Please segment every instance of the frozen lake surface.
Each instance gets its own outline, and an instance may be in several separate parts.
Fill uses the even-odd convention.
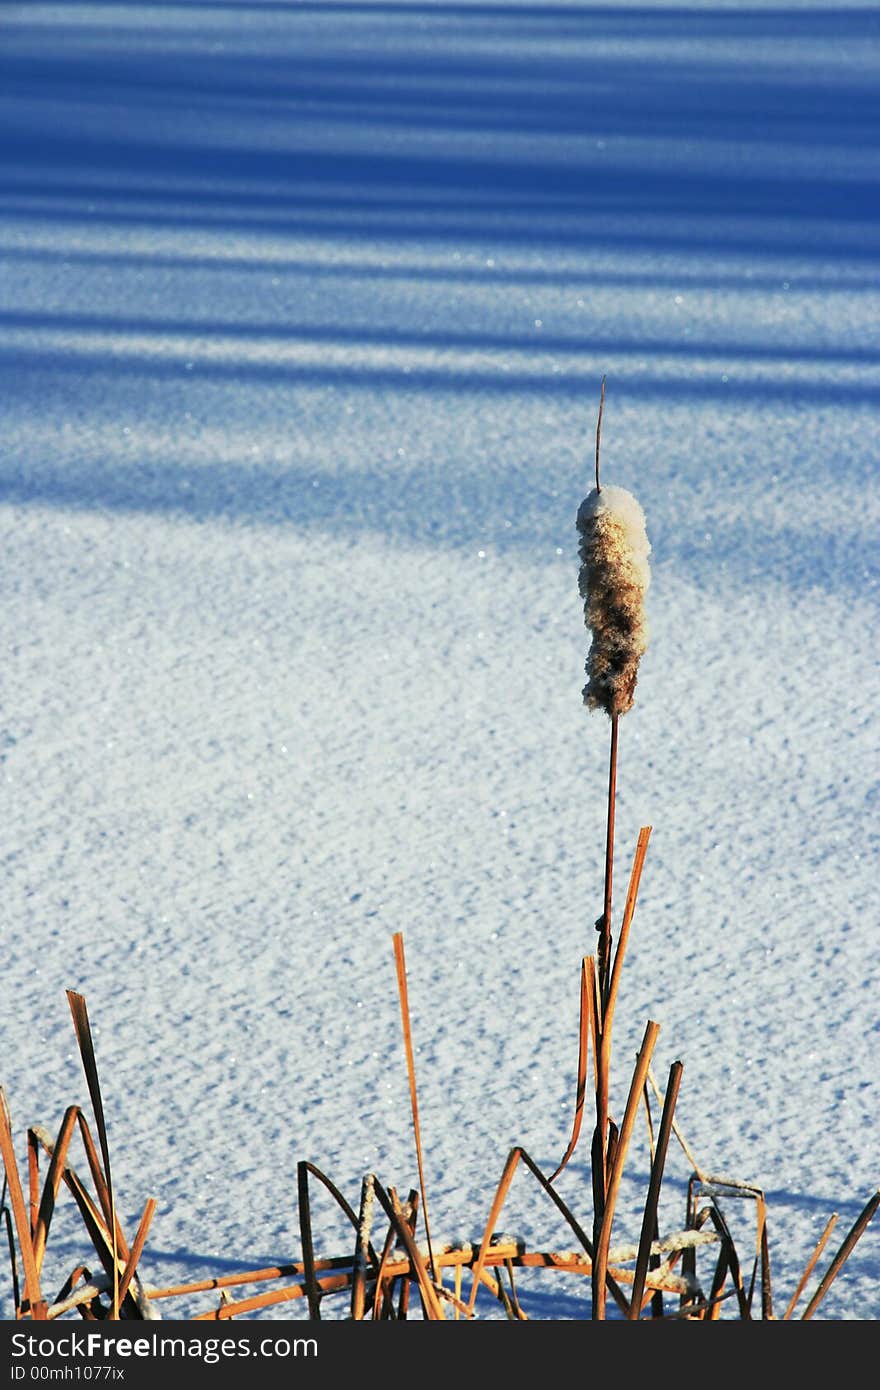
[[[433,3],[404,0],[6,4],[0,25],[0,368],[2,384],[4,1014],[1,1069],[18,1136],[87,1097],[64,990],[87,996],[103,1084],[116,1189],[130,1234],[149,1195],[159,1201],[141,1273],[168,1283],[297,1257],[296,1162],[322,1166],[355,1204],[366,1170],[405,1193],[417,1178],[391,945],[404,932],[432,1234],[478,1239],[509,1147],[520,1142],[549,1173],[566,1147],[574,1095],[580,966],[601,911],[609,721],[580,703],[588,639],[577,589],[576,509],[591,485],[599,381],[607,373],[602,476],[640,499],[651,542],[650,645],[620,738],[616,901],[619,909],[640,825],[653,828],[616,1019],[612,1105],[618,1116],[647,1018],[662,1024],[654,1071],[685,1063],[676,1118],[704,1168],[756,1182],[767,1194],[775,1295],[783,1308],[831,1211],[842,1235],[878,1184],[877,721],[880,17],[874,4]],[[880,1243],[871,1226],[820,1310],[827,1319],[880,1317]],[[534,1188],[516,1183],[501,1223],[541,1249],[572,1244]],[[614,1240],[636,1240],[649,1159],[641,1129],[622,1190]],[[536,1316],[587,1318],[589,1289],[541,1275]],[[590,1212],[587,1135],[558,1186],[585,1223]],[[683,1225],[687,1162],[673,1151],[660,1214],[666,1230]],[[83,1251],[72,1227],[49,1242],[60,1284]],[[329,1206],[316,1232],[321,1253],[343,1253]]]

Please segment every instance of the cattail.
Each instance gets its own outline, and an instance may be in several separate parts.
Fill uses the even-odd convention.
[[[593,637],[585,668],[589,680],[583,690],[584,703],[591,709],[604,709],[612,719],[633,707],[639,661],[647,647],[648,633],[644,603],[650,577],[648,558],[651,548],[646,535],[644,512],[635,497],[622,487],[604,485],[591,491],[581,504],[577,516],[580,558],[579,591],[584,603],[585,622]]]

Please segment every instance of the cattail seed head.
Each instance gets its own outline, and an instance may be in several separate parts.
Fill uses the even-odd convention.
[[[648,559],[650,551],[642,508],[633,495],[621,487],[604,485],[591,491],[581,504],[577,516],[580,561],[579,591],[584,603],[585,623],[593,636],[585,668],[588,680],[583,690],[584,703],[591,709],[604,709],[610,717],[626,713],[633,706],[639,661],[647,647],[648,635],[644,601],[650,578]]]

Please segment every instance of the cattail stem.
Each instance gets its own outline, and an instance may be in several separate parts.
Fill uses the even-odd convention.
[[[611,735],[607,814],[603,914],[598,925],[600,936],[598,952],[599,974],[603,1012],[607,1004],[610,985],[612,898],[615,816],[619,717],[615,713],[611,717]]]
[[[610,1023],[608,1012],[611,972],[611,925],[618,735],[619,720],[617,714],[612,714],[608,789],[603,913],[595,925],[600,934],[597,955],[598,988],[601,1005],[601,1015],[596,1062],[596,1121],[591,1154],[594,1207],[594,1241],[598,1243],[605,1218],[605,1203],[610,1166],[609,1143],[609,1063],[606,1029]],[[601,1276],[594,1280],[594,1306],[604,1307]]]

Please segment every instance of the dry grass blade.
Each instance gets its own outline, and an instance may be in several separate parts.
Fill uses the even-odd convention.
[[[640,829],[632,868],[627,897],[610,980],[606,1010],[603,1022],[603,1042],[608,1038],[608,1046],[610,1051],[610,1037],[614,1011],[619,991],[623,960],[625,955],[629,933],[635,910],[642,873],[652,830],[651,825]]]
[[[16,1309],[20,1307],[20,1288],[18,1270],[18,1264],[12,1215],[6,1200],[8,1186],[6,1176],[4,1171],[2,1194],[0,1201],[0,1213],[3,1217],[6,1231],[10,1262],[11,1275],[13,1288],[13,1302]]]
[[[660,1029],[656,1022],[648,1020],[634,1070],[624,1115],[608,1180],[604,1212],[594,1255],[593,1279],[593,1319],[603,1320],[605,1315],[607,1262],[614,1212],[627,1151],[635,1121],[646,1076]],[[628,1316],[628,1303],[625,1310]]]
[[[593,1028],[593,1010],[592,1005],[593,983],[591,977],[592,958],[585,957],[582,963],[581,980],[578,1065],[577,1072],[576,1101],[571,1136],[565,1153],[560,1163],[548,1180],[553,1183],[566,1167],[575,1150],[581,1130],[585,1100],[588,1065],[588,1041]]]
[[[135,1275],[137,1265],[141,1257],[148,1233],[156,1208],[156,1200],[149,1197],[135,1236],[118,1289],[118,1298],[120,1302],[124,1299],[130,1285]]]
[[[117,1240],[119,1240],[119,1227],[116,1221],[110,1191],[101,1166],[101,1161],[85,1116],[80,1108],[76,1106],[76,1116],[86,1156],[96,1193],[108,1234],[115,1228]],[[125,1259],[127,1252],[123,1244],[120,1252]]]
[[[0,1151],[4,1164],[8,1197],[16,1231],[21,1258],[24,1282],[24,1293],[30,1317],[35,1317],[41,1304],[39,1273],[34,1255],[31,1228],[29,1220],[15,1154],[10,1115],[5,1091],[0,1087]]]
[[[110,1204],[110,1224],[113,1249],[113,1275],[114,1283],[111,1319],[117,1320],[119,1316],[118,1271],[118,1256],[115,1205],[104,1111],[93,1041],[85,998],[75,991],[66,990],[96,1122]]]
[[[492,1278],[485,1269],[482,1275],[483,1282],[491,1285],[495,1294],[505,1313],[507,1320],[512,1321],[518,1320],[517,1313],[512,1300],[505,1288],[500,1272],[497,1279]]]
[[[643,1089],[643,1099],[646,1116],[650,1157],[652,1164],[655,1157],[656,1145],[653,1120],[650,1103],[650,1097],[648,1093],[648,1088],[647,1083]]]
[[[415,1237],[418,1220],[419,1200],[418,1190],[410,1189],[407,1205],[403,1206],[403,1215],[411,1235]],[[408,1278],[401,1278],[397,1309],[397,1320],[405,1320],[408,1312],[410,1290],[412,1281]]]
[[[496,1227],[499,1215],[513,1179],[517,1167],[523,1153],[522,1148],[514,1147],[509,1153],[491,1205],[479,1251],[473,1270],[473,1283],[467,1307],[469,1317],[473,1315],[480,1278],[491,1239]]]
[[[677,1060],[671,1067],[657,1141],[652,1163],[648,1193],[645,1206],[630,1306],[630,1319],[638,1319],[651,1253],[651,1247],[658,1225],[657,1214],[662,1180],[671,1132],[672,1121],[684,1065]]]
[[[35,1258],[38,1270],[41,1270],[53,1212],[62,1181],[67,1154],[79,1112],[78,1106],[69,1106],[65,1113],[55,1146],[51,1156],[35,1223],[33,1241]],[[36,1156],[39,1152],[39,1139],[34,1130],[29,1129],[29,1149]]]
[[[703,1320],[717,1320],[720,1314],[720,1307],[721,1295],[730,1267],[729,1247],[726,1241],[722,1241],[722,1245],[718,1257],[708,1298],[701,1315]]]
[[[33,1136],[30,1130],[28,1130],[27,1139],[27,1155],[29,1198],[29,1223],[32,1236],[36,1229],[40,1199],[39,1188],[39,1145]]]
[[[507,1259],[504,1263],[510,1285],[510,1300],[517,1320],[530,1320],[522,1309],[518,1299],[514,1275],[514,1265],[512,1259]]]
[[[425,1190],[423,1159],[419,1120],[414,1060],[403,939],[402,933],[398,932],[393,936],[393,943],[405,1046],[418,1172],[425,1232],[432,1277],[435,1282],[437,1277],[430,1232]]]
[[[857,1242],[869,1223],[880,1204],[880,1191],[873,1194],[848,1233],[821,1282],[802,1315],[802,1320],[807,1320],[811,1318]]]
[[[310,1200],[308,1181],[310,1166],[305,1160],[298,1163],[298,1203],[306,1294],[308,1301],[310,1319],[320,1321],[320,1291],[315,1272],[314,1249],[312,1235]]]
[[[711,1221],[721,1237],[722,1249],[719,1259],[718,1271],[724,1266],[725,1273],[729,1271],[737,1299],[741,1320],[746,1321],[752,1320],[750,1301],[743,1284],[742,1274],[738,1254],[725,1218],[713,1197],[712,1204],[699,1213],[695,1224],[702,1225],[707,1219]]]
[[[758,1226],[758,1258],[760,1262],[761,1278],[762,1310],[762,1319],[773,1320],[772,1291],[766,1205],[763,1195],[756,1199]]]
[[[838,1213],[832,1213],[807,1264],[783,1316],[783,1320],[790,1320],[797,1304],[836,1224],[838,1219]]]
[[[377,1273],[373,1303],[373,1320],[387,1319],[392,1320],[396,1318],[391,1287],[394,1279],[386,1279],[385,1273],[386,1267],[389,1262],[395,1239],[395,1229],[390,1223]]]

